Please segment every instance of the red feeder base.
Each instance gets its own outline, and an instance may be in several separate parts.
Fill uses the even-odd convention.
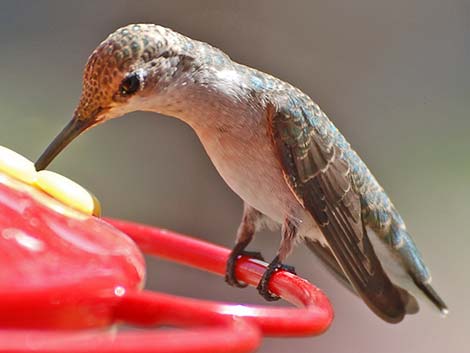
[[[83,216],[77,217],[44,204],[44,195],[37,197],[38,191],[26,186],[21,186],[0,174],[0,265],[4,270],[0,272],[0,352],[226,352],[248,352],[257,349],[263,335],[278,336],[300,336],[322,334],[329,326],[333,317],[333,311],[327,298],[321,291],[306,281],[292,274],[281,271],[274,275],[270,284],[270,290],[299,308],[288,308],[240,305],[190,299],[140,289],[146,274],[141,251],[223,276],[229,250],[209,243],[169,231],[124,221]],[[255,286],[266,268],[266,263],[242,257],[237,264],[236,275],[243,281]],[[170,330],[137,330],[117,331],[113,328],[118,322],[144,326],[167,325],[185,328]]]

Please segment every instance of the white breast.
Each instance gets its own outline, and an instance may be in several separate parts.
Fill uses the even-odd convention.
[[[199,136],[208,154],[221,176],[231,188],[235,192],[246,202],[279,223],[283,221],[286,215],[291,214],[297,206],[297,202],[288,188],[283,178],[279,164],[275,157],[270,141],[264,136],[258,132],[249,132],[249,139],[227,133],[213,132],[205,132],[204,136]]]

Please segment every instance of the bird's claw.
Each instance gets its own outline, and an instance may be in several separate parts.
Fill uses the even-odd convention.
[[[271,293],[268,288],[270,280],[273,275],[280,270],[284,270],[293,274],[296,274],[295,268],[289,265],[285,265],[279,262],[273,261],[268,267],[264,273],[257,287],[259,293],[265,300],[270,301],[276,301],[280,299],[280,297]]]
[[[237,260],[241,256],[246,256],[255,259],[263,261],[265,260],[260,252],[252,251],[247,251],[243,250],[241,251],[232,251],[227,261],[226,268],[225,278],[225,282],[234,287],[243,288],[247,287],[248,284],[238,281],[235,274],[235,269]]]

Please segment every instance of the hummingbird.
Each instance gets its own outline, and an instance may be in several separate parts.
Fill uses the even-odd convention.
[[[383,189],[361,159],[327,116],[310,97],[290,84],[270,75],[233,61],[222,51],[206,43],[191,39],[170,29],[152,24],[132,24],[116,30],[91,53],[84,71],[81,98],[71,120],[46,149],[35,164],[37,170],[42,170],[75,138],[90,128],[133,111],[150,111],[177,118],[188,124],[196,133],[215,167],[226,183],[244,202],[242,219],[237,232],[235,244],[228,259],[225,279],[228,284],[237,287],[247,286],[235,277],[235,265],[240,256],[245,255],[261,258],[261,254],[245,250],[258,230],[273,224],[280,227],[281,239],[277,254],[269,264],[257,287],[260,294],[267,300],[280,299],[267,288],[272,275],[282,269],[294,272],[293,268],[283,264],[296,243],[303,243],[378,316],[389,323],[398,323],[408,314],[414,314],[420,309],[416,297],[428,302],[443,314],[449,312],[446,305],[431,285],[431,276],[400,215]]]

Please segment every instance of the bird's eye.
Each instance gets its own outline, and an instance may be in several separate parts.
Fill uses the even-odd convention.
[[[133,73],[124,78],[120,85],[119,89],[119,93],[123,96],[129,96],[133,94],[139,90],[140,86],[140,78],[138,74],[137,73]]]

